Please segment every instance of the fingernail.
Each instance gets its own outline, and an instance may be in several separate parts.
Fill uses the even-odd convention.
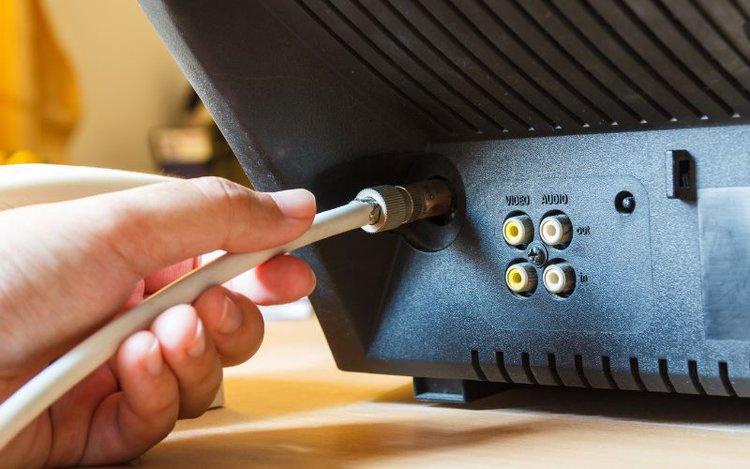
[[[203,325],[201,320],[197,320],[196,333],[192,343],[188,347],[186,351],[189,356],[196,358],[200,357],[204,352],[206,347],[206,343]]]
[[[239,308],[229,297],[225,297],[224,306],[221,318],[216,329],[219,332],[223,334],[229,334],[238,330],[242,322],[242,315]]]
[[[292,218],[309,218],[315,214],[315,198],[312,193],[304,189],[292,189],[273,193],[269,193],[279,208],[283,215]]]
[[[157,377],[162,373],[163,369],[163,362],[158,340],[154,339],[153,343],[146,356],[145,365],[146,369],[152,376]]]
[[[312,280],[312,286],[310,290],[306,296],[308,296],[312,294],[317,286],[317,278],[315,272],[311,269],[310,269]]]

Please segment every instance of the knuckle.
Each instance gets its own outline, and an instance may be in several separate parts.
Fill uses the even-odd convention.
[[[187,180],[192,184],[210,200],[214,200],[220,203],[234,204],[239,201],[246,199],[246,189],[243,187],[226,179],[214,176],[209,176],[195,179]]]
[[[229,227],[234,227],[234,222],[238,219],[252,218],[261,214],[263,212],[258,210],[258,205],[260,201],[258,198],[258,193],[247,188],[223,178],[212,176],[189,180],[215,208],[219,213],[223,215],[223,220],[229,223]]]

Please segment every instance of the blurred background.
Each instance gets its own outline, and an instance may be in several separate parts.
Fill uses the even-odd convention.
[[[0,150],[3,162],[46,162],[93,166],[149,172],[163,171],[184,176],[216,174],[247,184],[247,180],[206,112],[136,2],[132,0],[1,0],[0,8]]]
[[[0,0],[0,164],[47,163],[80,165],[148,172],[162,172],[183,177],[218,175],[249,186],[248,180],[208,113],[185,79],[135,0]],[[295,304],[263,309],[267,317],[307,317],[312,311],[307,299]],[[239,279],[231,287],[241,290]]]

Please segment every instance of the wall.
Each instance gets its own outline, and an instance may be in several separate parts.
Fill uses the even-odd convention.
[[[77,129],[70,143],[69,160],[71,164],[149,171],[154,169],[148,149],[148,133],[153,127],[177,123],[189,86],[135,0],[43,0],[50,19],[63,48],[69,55],[77,76],[83,113]]]

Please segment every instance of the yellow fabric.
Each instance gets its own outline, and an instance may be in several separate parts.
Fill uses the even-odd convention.
[[[16,152],[10,156],[5,160],[5,164],[21,164],[42,163],[44,162],[39,155],[30,151],[23,150]]]
[[[31,151],[44,160],[56,163],[65,163],[65,147],[79,115],[79,103],[73,72],[67,58],[57,43],[39,0],[0,0],[0,151],[8,157],[14,152],[21,150]],[[24,159],[30,155],[24,151]]]

